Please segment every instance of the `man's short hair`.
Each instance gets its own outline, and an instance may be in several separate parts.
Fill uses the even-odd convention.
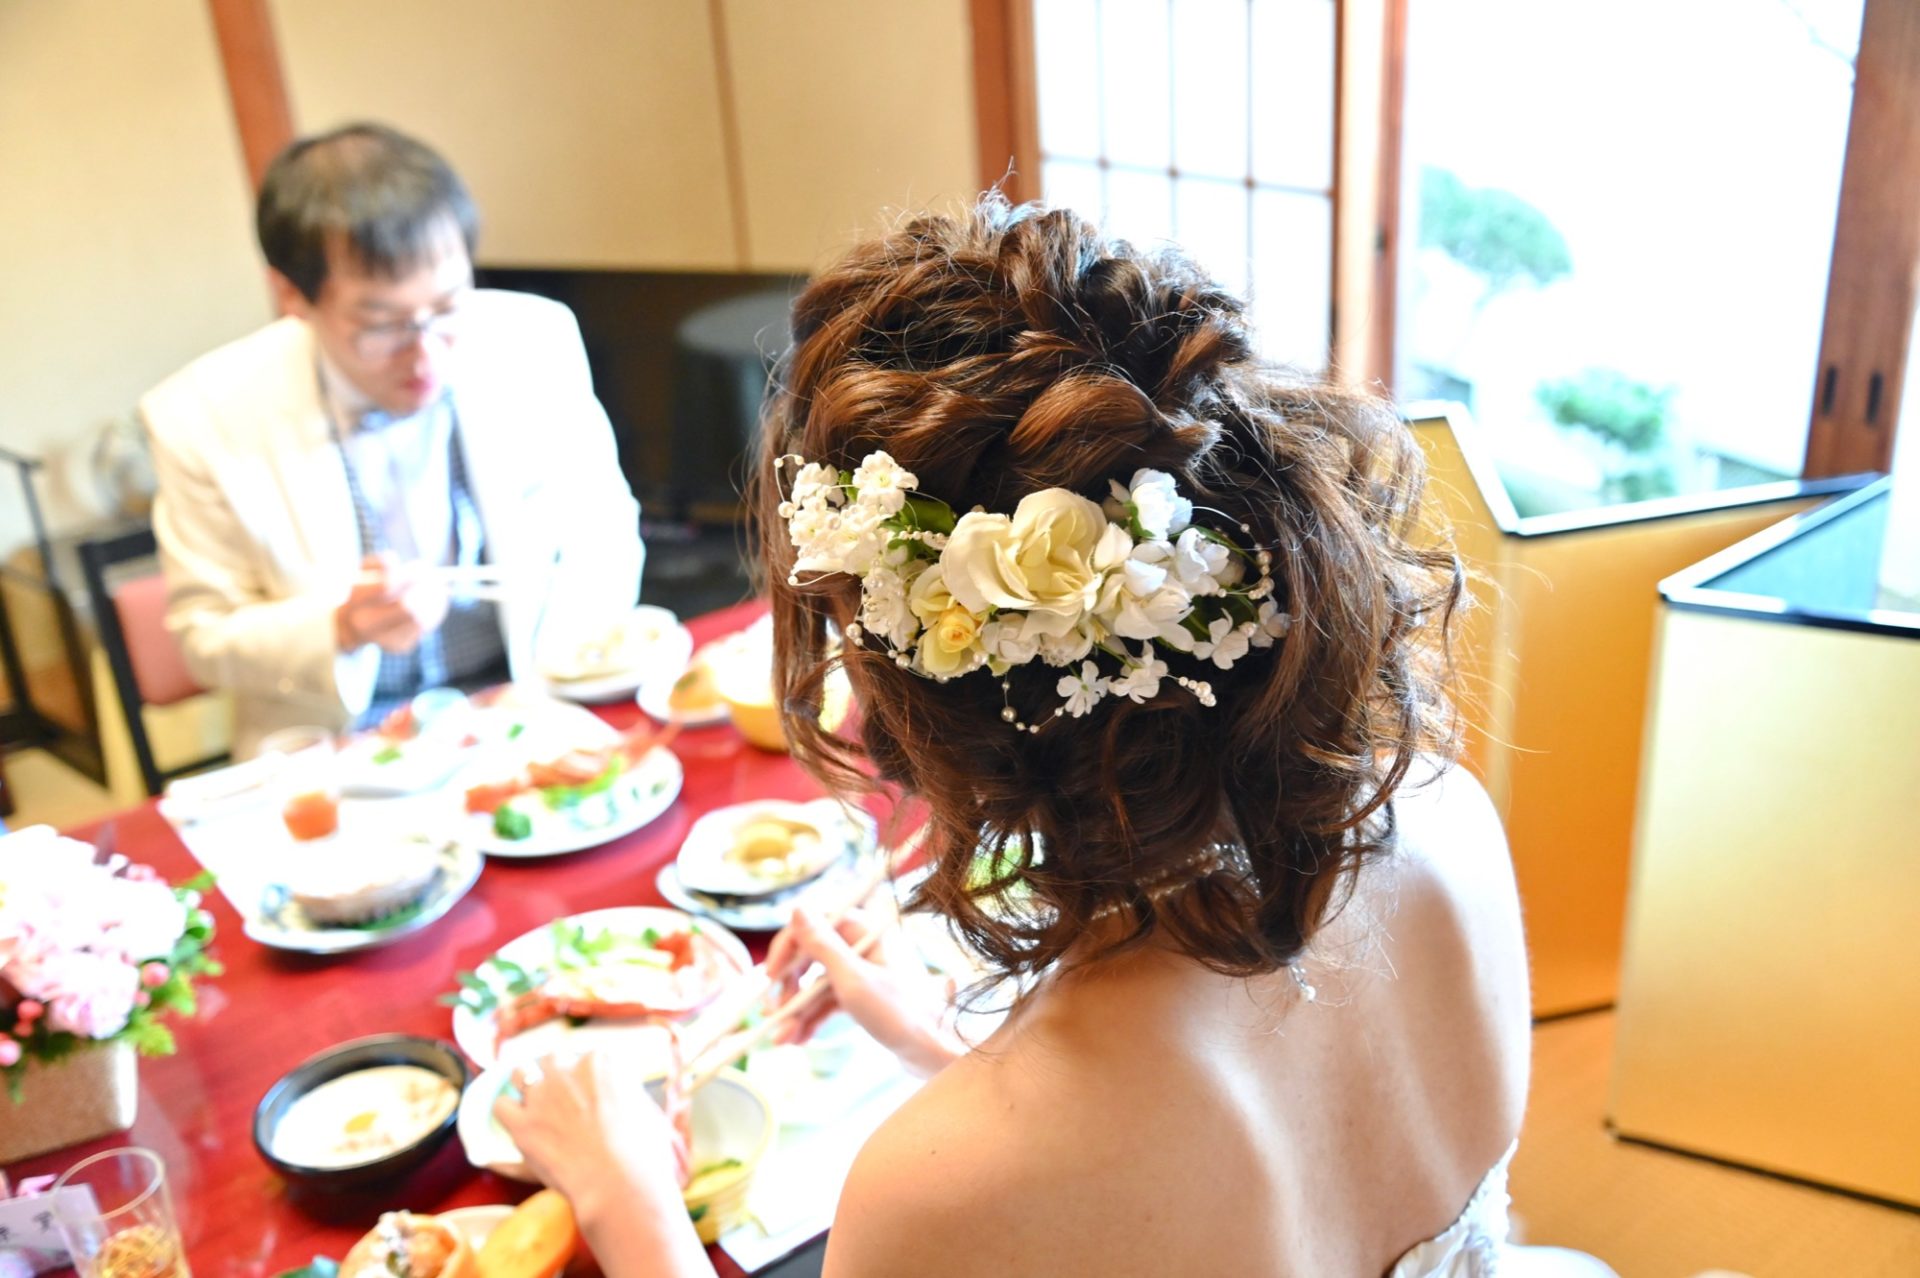
[[[367,274],[396,278],[433,259],[448,224],[457,226],[471,256],[478,234],[478,215],[468,190],[444,159],[431,148],[382,124],[356,123],[293,142],[274,159],[263,178],[256,209],[256,230],[267,263],[292,283],[310,301],[316,301],[328,274],[327,243],[334,238]]]

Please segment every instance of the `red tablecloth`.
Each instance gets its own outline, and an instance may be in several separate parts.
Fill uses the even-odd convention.
[[[545,861],[490,861],[473,891],[433,927],[386,948],[328,960],[269,950],[246,939],[236,913],[217,892],[210,895],[225,974],[204,984],[198,1017],[175,1023],[179,1052],[141,1062],[139,1118],[130,1133],[8,1167],[14,1177],[56,1173],[96,1150],[131,1143],[158,1151],[167,1164],[190,1263],[198,1278],[270,1275],[323,1255],[339,1258],[385,1208],[435,1212],[461,1206],[518,1201],[529,1188],[468,1166],[456,1137],[406,1179],[357,1196],[322,1195],[289,1186],[260,1159],[251,1140],[254,1105],[281,1074],[311,1054],[348,1039],[390,1031],[451,1038],[449,1011],[435,999],[454,988],[454,972],[472,968],[501,943],[564,914],[619,905],[665,904],[653,882],[697,816],[719,806],[760,797],[810,799],[820,791],[786,756],[761,752],[726,725],[683,732],[672,746],[686,768],[679,802],[646,828],[601,849]],[[117,849],[177,882],[198,870],[187,850],[151,803],[113,818]],[[763,611],[759,604],[743,604],[690,622],[697,643],[739,629]],[[636,706],[603,707],[602,716],[621,728],[642,718]],[[723,1275],[740,1273],[717,1249],[715,1259]],[[98,826],[72,831],[86,839]]]

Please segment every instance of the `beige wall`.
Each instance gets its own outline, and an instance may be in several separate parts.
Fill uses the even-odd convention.
[[[495,263],[545,266],[722,269],[733,266],[731,219],[708,10],[703,0],[569,0],[564,4],[528,4],[521,0],[272,0],[296,129],[308,133],[359,118],[376,118],[418,135],[444,152],[473,188],[485,221],[481,255]]]
[[[856,238],[901,211],[944,205],[979,194],[969,23],[964,0],[809,0],[725,0],[725,14],[739,114],[750,255],[757,269],[802,270],[821,265]]]
[[[66,527],[94,514],[83,456],[103,422],[130,413],[140,393],[190,358],[267,320],[270,308],[251,240],[251,207],[204,0],[7,0],[0,4],[0,310],[0,445],[50,458],[55,468],[43,489],[51,519]],[[0,555],[9,555],[26,539],[26,513],[7,473],[0,494]]]
[[[964,0],[809,0],[723,0],[720,11],[731,76],[724,81],[707,0],[572,0],[562,5],[529,5],[516,0],[272,0],[296,124],[308,132],[360,117],[382,118],[441,147],[472,184],[486,221],[481,257],[492,263],[641,269],[802,271],[817,265],[886,207],[935,203],[973,191],[976,167],[968,28]],[[737,188],[728,165],[727,107],[738,130]],[[736,218],[745,230],[746,253],[739,252]]]

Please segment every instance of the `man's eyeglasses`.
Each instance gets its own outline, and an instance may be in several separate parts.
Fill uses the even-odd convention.
[[[447,341],[456,335],[462,314],[461,307],[455,306],[444,310],[432,311],[416,318],[364,326],[357,329],[353,337],[355,352],[364,360],[377,361],[389,358],[429,337],[437,337]]]

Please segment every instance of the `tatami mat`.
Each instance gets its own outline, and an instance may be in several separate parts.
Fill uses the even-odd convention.
[[[1533,1083],[1528,1115],[1511,1176],[1514,1211],[1524,1240],[1576,1248],[1602,1258],[1624,1278],[1690,1278],[1714,1271],[1757,1278],[1920,1278],[1920,1215],[1678,1154],[1615,1141],[1603,1127],[1615,1018],[1604,1012],[1546,1023],[1535,1031]]]

